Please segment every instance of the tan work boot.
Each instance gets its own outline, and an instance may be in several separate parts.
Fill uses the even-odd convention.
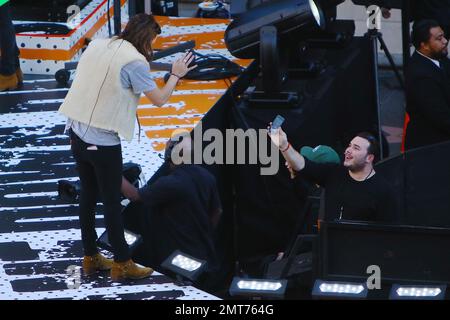
[[[99,253],[96,254],[92,256],[84,256],[82,266],[83,266],[83,270],[85,275],[90,275],[98,271],[110,270],[111,269],[113,264],[113,260],[112,259],[108,259]]]
[[[16,71],[16,75],[18,80],[18,84],[20,85],[23,84],[23,73],[20,67],[18,67]]]
[[[8,90],[13,90],[17,88],[18,86],[18,79],[16,74],[15,73],[13,74],[8,76],[2,75],[0,73],[0,92]]]
[[[153,269],[151,268],[139,266],[130,259],[128,261],[122,262],[113,262],[111,270],[111,276],[112,280],[117,281],[124,279],[142,279],[148,277],[153,273]]]

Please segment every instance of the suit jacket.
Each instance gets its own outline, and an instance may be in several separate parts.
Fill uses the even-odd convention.
[[[409,149],[450,140],[450,60],[446,59],[441,60],[441,69],[430,60],[415,52],[412,57],[406,73],[406,85],[407,105],[406,109],[410,117],[410,121],[407,128],[405,149]]]

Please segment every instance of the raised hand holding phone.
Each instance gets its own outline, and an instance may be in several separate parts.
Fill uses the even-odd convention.
[[[283,130],[281,129],[281,125],[283,124],[285,120],[282,116],[278,115],[273,121],[269,123],[269,125],[267,129],[270,137],[275,146],[279,148],[284,147],[287,143],[287,137]]]
[[[275,130],[279,129],[284,122],[285,120],[283,116],[277,115],[275,119],[273,121],[271,125],[271,131],[275,131]]]

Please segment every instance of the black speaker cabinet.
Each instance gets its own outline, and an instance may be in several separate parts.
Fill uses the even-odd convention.
[[[367,274],[367,267],[374,265],[379,266],[381,271],[381,280],[385,283],[416,284],[440,283],[445,284],[450,283],[450,229],[427,227],[376,225],[372,224],[352,223],[322,222],[320,230],[320,262],[319,273],[320,277],[329,280],[365,282],[371,274]]]

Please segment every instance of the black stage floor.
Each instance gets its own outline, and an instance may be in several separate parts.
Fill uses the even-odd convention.
[[[119,283],[112,282],[106,273],[88,277],[80,274],[81,259],[83,254],[77,212],[77,204],[60,199],[57,192],[58,180],[63,179],[73,181],[78,179],[69,147],[69,139],[63,134],[65,119],[56,112],[69,89],[58,86],[53,79],[37,79],[26,81],[20,90],[0,94],[0,300],[21,299],[104,299],[124,300],[133,299],[166,300],[178,299],[187,300],[209,300],[218,298],[192,287],[182,287],[175,285],[169,277],[155,272],[149,279]],[[97,214],[97,231],[99,235],[104,231],[102,209],[100,205]]]

